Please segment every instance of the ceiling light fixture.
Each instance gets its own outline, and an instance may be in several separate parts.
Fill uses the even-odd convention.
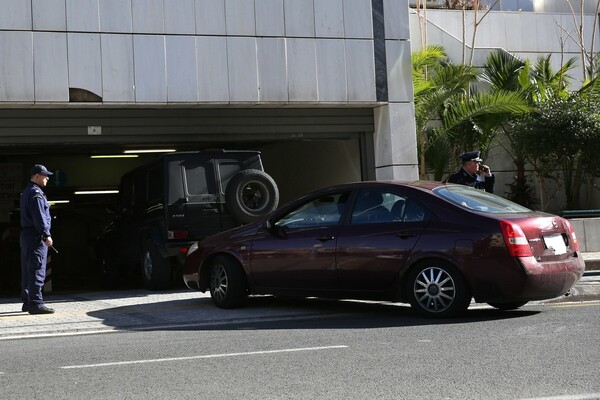
[[[52,205],[61,204],[65,204],[70,203],[70,200],[49,200],[48,202],[52,207]]]
[[[95,159],[105,159],[124,158],[136,158],[140,156],[133,154],[117,154],[115,155],[91,155],[90,158]]]
[[[174,152],[177,150],[175,149],[141,149],[137,150],[124,150],[123,153],[126,154],[135,154],[154,153],[161,153]]]
[[[117,190],[83,190],[81,191],[75,191],[74,194],[77,195],[89,195],[108,194],[116,194],[120,192]]]

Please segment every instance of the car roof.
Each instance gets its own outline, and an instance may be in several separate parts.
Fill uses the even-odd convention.
[[[438,181],[418,180],[409,181],[391,180],[372,180],[368,181],[362,181],[336,185],[321,190],[332,189],[330,190],[344,189],[359,188],[363,186],[390,186],[388,185],[403,187],[408,187],[429,192],[438,187],[442,186],[446,186],[446,184]]]

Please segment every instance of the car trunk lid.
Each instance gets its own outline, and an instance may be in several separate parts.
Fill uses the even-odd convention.
[[[576,237],[573,229],[571,225],[567,220],[557,216],[546,215],[526,218],[519,218],[501,219],[500,224],[507,246],[512,256],[533,256],[539,261],[554,261],[563,259],[572,256],[573,252],[579,251]]]

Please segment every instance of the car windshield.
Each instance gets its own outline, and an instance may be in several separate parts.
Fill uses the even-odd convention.
[[[465,209],[490,213],[519,213],[530,212],[531,210],[518,204],[499,196],[466,186],[462,185],[448,185],[443,187],[439,187],[433,190],[435,194]]]

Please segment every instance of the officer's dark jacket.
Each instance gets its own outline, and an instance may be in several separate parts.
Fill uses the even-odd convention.
[[[485,181],[477,181],[477,175],[475,174],[471,175],[465,170],[461,168],[459,171],[451,175],[447,180],[448,183],[453,183],[465,185],[473,187],[477,189],[485,190],[486,192],[493,193],[494,191],[495,177],[493,174],[485,177]]]
[[[39,186],[33,182],[30,182],[20,195],[20,218],[21,228],[35,230],[37,233],[45,238],[51,236],[50,231],[51,226],[50,207],[46,197],[40,186]]]

